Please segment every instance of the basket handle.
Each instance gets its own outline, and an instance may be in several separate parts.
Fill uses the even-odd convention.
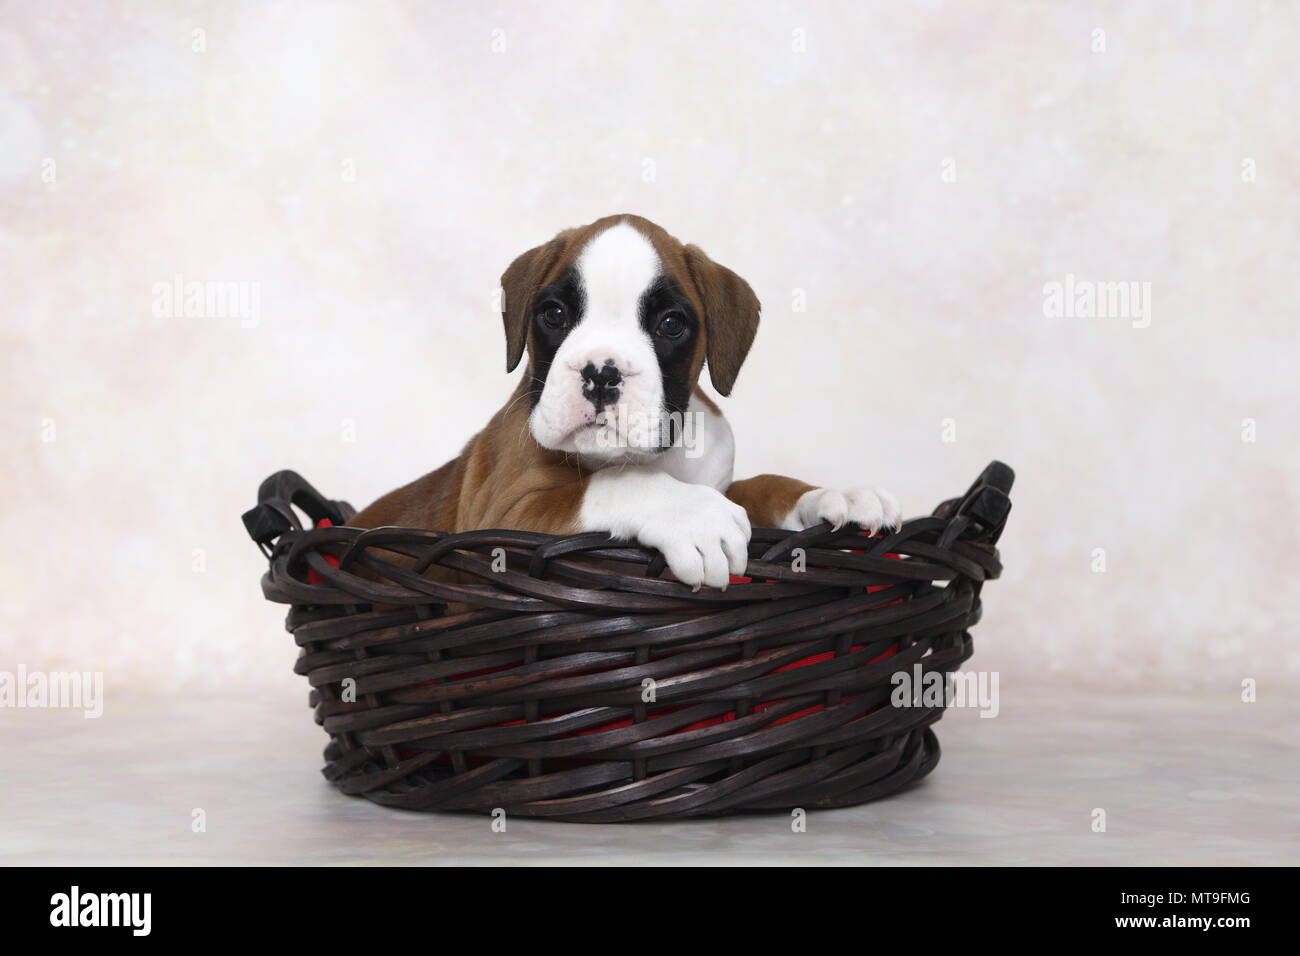
[[[939,517],[969,516],[976,525],[981,537],[991,544],[996,543],[1005,525],[1011,506],[1009,494],[1014,482],[1014,470],[1004,463],[996,460],[989,464],[962,497],[950,499],[940,504],[933,514]]]
[[[242,515],[242,521],[251,538],[269,558],[270,545],[283,534],[291,530],[302,530],[302,525],[291,506],[297,506],[316,524],[328,519],[333,525],[342,525],[354,515],[355,511],[346,502],[327,499],[299,474],[291,470],[282,470],[265,479],[259,487],[257,505]]]

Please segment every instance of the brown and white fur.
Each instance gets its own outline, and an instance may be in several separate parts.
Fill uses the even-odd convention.
[[[733,482],[734,439],[728,422],[696,383],[706,362],[716,392],[728,396],[758,328],[760,303],[742,278],[642,217],[619,214],[563,233],[518,257],[501,277],[508,372],[528,353],[526,373],[509,400],[451,462],[378,500],[348,522],[357,527],[401,526],[450,531],[503,528],[560,534],[600,530],[662,551],[673,576],[693,587],[725,588],[731,575],[745,572],[751,525],[798,530],[826,519],[836,527],[850,521],[870,530],[899,524],[900,511],[892,495],[866,486],[840,492],[771,474]]]

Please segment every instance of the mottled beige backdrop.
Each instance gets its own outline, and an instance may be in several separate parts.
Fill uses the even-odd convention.
[[[1235,692],[1250,677],[1265,691],[1300,685],[1297,627],[1297,264],[1300,260],[1300,11],[1291,3],[495,3],[34,3],[0,2],[0,266],[5,464],[0,481],[0,668],[104,670],[110,697],[156,686],[304,693],[281,610],[260,600],[261,557],[238,522],[263,476],[289,466],[356,506],[448,459],[512,390],[493,293],[509,259],[562,228],[622,210],[644,214],[746,276],[765,303],[760,337],[725,409],[738,432],[738,472],[783,471],[821,482],[883,484],[915,515],[959,491],[994,457],[1018,469],[1002,580],[990,586],[972,667],[1000,671],[1004,694],[1032,683]],[[233,315],[189,314],[168,290],[189,283],[238,283]],[[1070,290],[1068,315],[1053,306],[1053,290]]]

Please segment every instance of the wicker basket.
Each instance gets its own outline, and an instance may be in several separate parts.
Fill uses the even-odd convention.
[[[1011,468],[994,461],[967,492],[886,536],[868,537],[852,526],[834,532],[825,524],[797,533],[755,528],[745,583],[697,592],[667,577],[661,555],[593,533],[563,537],[499,530],[452,534],[402,528],[360,529],[340,527],[355,512],[343,502],[326,500],[294,472],[279,472],[261,485],[258,505],[243,516],[247,530],[271,561],[262,588],[268,601],[291,605],[286,623],[301,651],[294,670],[308,678],[316,719],[330,735],[323,772],[340,790],[389,806],[418,810],[494,811],[586,823],[856,805],[897,791],[934,770],[941,752],[932,728],[943,706],[892,706],[895,672],[954,672],[973,652],[969,630],[981,616],[981,584],[1001,572],[996,543],[1010,510]],[[458,572],[459,585],[424,575],[433,566]],[[413,568],[393,563],[393,551],[411,557]],[[294,507],[313,520],[307,530]]]

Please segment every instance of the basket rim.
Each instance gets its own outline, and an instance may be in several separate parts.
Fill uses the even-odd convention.
[[[453,532],[395,526],[362,529],[343,523],[355,513],[346,502],[326,499],[294,472],[278,472],[261,484],[258,506],[244,515],[244,524],[269,561],[262,592],[269,601],[292,604],[359,604],[482,603],[503,610],[535,612],[557,606],[586,607],[585,591],[641,594],[641,611],[653,611],[669,598],[698,605],[755,601],[812,586],[885,586],[903,581],[940,580],[959,572],[980,581],[997,577],[1002,567],[996,545],[1010,510],[1009,490],[1015,473],[996,460],[978,477],[964,496],[941,502],[932,515],[907,519],[896,530],[874,533],[851,524],[835,529],[825,522],[797,531],[759,527],[751,530],[750,555],[744,575],[724,589],[694,589],[665,575],[667,565],[659,551],[597,531],[565,535],[497,528]],[[475,582],[446,586],[426,575],[435,564],[472,578]],[[594,573],[596,563],[645,569],[640,575]],[[553,579],[556,573],[574,582],[564,591],[534,583]],[[476,556],[491,552],[507,559],[505,567],[490,566]],[[407,557],[415,563],[406,568],[378,556],[375,552]],[[797,555],[806,561],[803,570],[782,561]],[[302,510],[315,524],[307,528],[294,508]],[[816,566],[817,574],[809,578],[805,566]]]

